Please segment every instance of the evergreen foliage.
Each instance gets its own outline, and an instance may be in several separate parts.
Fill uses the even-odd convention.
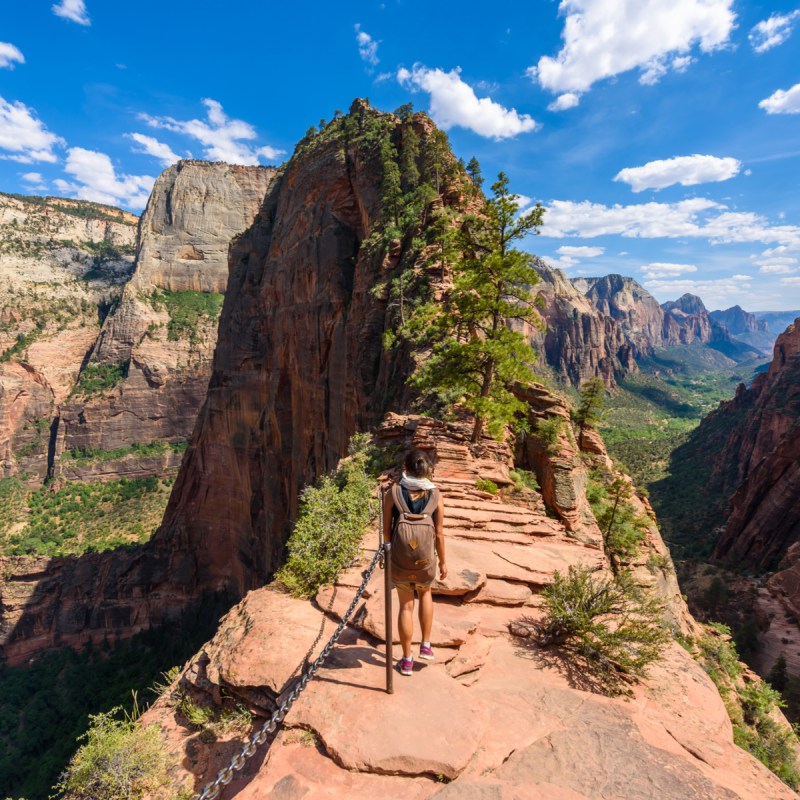
[[[466,170],[474,185],[479,189],[481,188],[484,182],[482,175],[480,166],[477,158],[473,156],[466,166]]]
[[[129,361],[117,363],[89,363],[80,374],[77,382],[72,391],[71,396],[88,398],[94,395],[101,394],[114,388],[127,376]]]
[[[646,536],[651,523],[650,519],[645,515],[638,513],[630,501],[633,496],[633,486],[620,475],[602,476],[598,471],[592,471],[587,492],[587,498],[603,535],[604,546],[611,559],[612,567],[618,569],[619,563],[629,561],[637,552],[639,546]]]
[[[604,403],[605,385],[600,377],[594,377],[584,383],[580,392],[580,403],[574,414],[574,420],[578,425],[581,434],[587,426],[594,427],[601,418]]]
[[[620,692],[626,678],[645,677],[647,666],[658,658],[670,638],[663,622],[663,605],[655,598],[647,595],[635,585],[629,572],[621,572],[612,579],[598,577],[590,568],[570,566],[566,576],[556,571],[551,585],[543,590],[545,616],[541,625],[540,637],[543,645],[557,645],[599,677],[611,694]]]
[[[285,564],[274,577],[297,597],[312,597],[323,584],[334,582],[338,574],[356,557],[364,529],[375,510],[372,500],[373,480],[368,472],[369,454],[366,435],[357,435],[351,441],[349,457],[342,460],[332,475],[323,476],[316,485],[306,487],[301,494],[300,511],[292,533],[287,543],[288,557]]]
[[[160,290],[153,291],[149,297],[150,304],[157,310],[166,310],[170,318],[167,328],[167,340],[172,341],[188,339],[192,345],[200,342],[199,329],[202,323],[214,323],[219,317],[224,299],[223,295],[217,292],[181,291]]]
[[[463,406],[477,415],[472,440],[478,442],[486,422],[492,435],[500,435],[504,427],[524,410],[524,403],[516,398],[509,387],[515,382],[531,380],[534,376],[529,363],[535,359],[529,341],[520,331],[512,329],[511,324],[525,322],[535,323],[537,317],[529,290],[540,278],[525,254],[513,248],[512,243],[539,229],[543,211],[540,206],[521,218],[517,213],[516,196],[509,191],[507,178],[502,172],[492,188],[494,196],[487,202],[487,215],[466,220],[461,241],[461,260],[454,266],[453,285],[441,303],[429,302],[419,306],[406,327],[405,334],[428,342],[432,348],[431,355],[412,378],[413,384],[423,393],[463,399]]]

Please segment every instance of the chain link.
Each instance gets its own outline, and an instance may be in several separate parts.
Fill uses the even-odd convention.
[[[283,702],[258,731],[254,733],[240,752],[232,758],[228,766],[219,771],[215,779],[206,785],[201,794],[193,796],[193,800],[217,800],[224,786],[228,785],[234,777],[235,772],[240,771],[255,753],[259,745],[264,744],[269,736],[274,733],[300,694],[324,663],[343,631],[363,594],[378,563],[383,561],[383,550],[381,546],[376,552],[353,599],[334,632],[318,656],[306,669],[295,686]]]

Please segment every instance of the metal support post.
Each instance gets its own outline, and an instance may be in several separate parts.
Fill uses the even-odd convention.
[[[393,663],[392,642],[393,638],[392,615],[392,592],[391,543],[387,542],[384,545],[384,552],[385,600],[385,628],[386,650],[386,690],[388,694],[393,694]]]

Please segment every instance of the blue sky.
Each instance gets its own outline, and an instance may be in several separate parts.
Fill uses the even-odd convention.
[[[634,276],[662,302],[689,291],[700,295],[711,309],[738,303],[751,310],[800,308],[800,2],[759,3],[731,0],[541,0],[497,4],[402,1],[292,4],[238,0],[117,3],[106,0],[4,0],[0,27],[0,191],[78,196],[141,211],[154,178],[173,158],[189,156],[245,163],[280,163],[309,126],[361,96],[385,111],[411,101],[447,129],[457,155],[477,156],[489,181],[501,169],[509,174],[514,191],[547,207],[542,233],[525,246],[572,276],[618,272]]]

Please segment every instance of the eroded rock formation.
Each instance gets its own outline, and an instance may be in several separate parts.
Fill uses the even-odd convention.
[[[758,375],[750,388],[740,387],[736,397],[712,415],[717,423],[730,419],[730,433],[724,448],[717,457],[720,462],[731,460],[737,465],[735,486],[731,486],[730,515],[715,550],[715,556],[735,564],[761,570],[773,568],[786,553],[789,546],[800,539],[800,394],[800,321],[796,321],[776,341],[773,359],[767,372]]]

